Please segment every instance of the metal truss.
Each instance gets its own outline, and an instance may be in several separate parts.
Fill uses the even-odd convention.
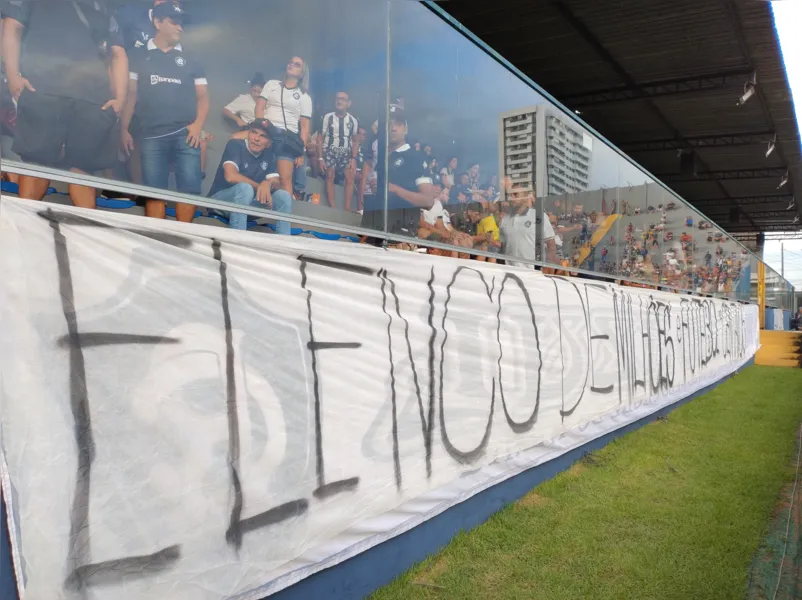
[[[660,175],[656,176],[664,182],[682,182],[705,181],[739,180],[748,179],[772,179],[774,178],[779,179],[787,173],[787,167],[777,167],[775,168],[746,169],[715,171],[704,171],[693,174],[683,174],[673,173]]]
[[[625,86],[568,95],[561,98],[570,107],[584,107],[645,98],[650,98],[722,89],[735,83],[743,84],[744,78],[752,75],[754,69],[748,68],[712,74],[674,79],[640,83],[633,86]]]
[[[620,144],[618,148],[627,153],[642,152],[682,150],[691,148],[708,148],[742,146],[752,145],[771,141],[775,134],[769,131],[762,131],[758,132],[745,132],[739,133],[684,137],[680,139],[663,139],[638,141]]]
[[[735,204],[740,206],[745,205],[780,203],[790,203],[793,198],[792,194],[779,194],[775,195],[749,196],[743,197],[721,198],[701,199],[691,201],[694,206],[705,207],[711,207],[706,210],[711,210],[719,205],[727,206],[731,206]]]

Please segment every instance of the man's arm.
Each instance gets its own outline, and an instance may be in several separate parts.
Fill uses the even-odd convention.
[[[245,121],[239,116],[240,106],[240,97],[236,97],[230,104],[223,108],[223,116],[235,122],[238,126],[243,127],[246,125]]]
[[[258,119],[263,119],[265,115],[265,111],[267,103],[266,97],[261,96],[256,100],[255,113],[255,117]]]
[[[433,206],[434,200],[434,189],[431,182],[417,184],[417,191],[411,191],[392,183],[388,185],[388,192],[394,193],[407,202],[417,207],[429,209]]]
[[[121,145],[122,149],[126,154],[130,155],[134,148],[133,138],[129,132],[129,128],[135,109],[137,101],[138,77],[138,73],[129,73],[128,90],[121,117]]]
[[[232,162],[225,162],[223,165],[224,175],[225,181],[233,186],[240,183],[245,183],[251,186],[254,190],[258,189],[260,184],[240,173],[238,167]]]
[[[195,121],[188,126],[187,144],[195,148],[200,146],[202,130],[208,115],[210,105],[208,91],[208,85],[205,83],[196,83],[195,87],[197,100],[197,116]]]
[[[111,68],[110,72],[114,97],[103,106],[101,110],[106,110],[111,107],[119,117],[124,108],[129,88],[129,63],[127,54],[123,48],[115,45],[111,47]]]
[[[23,23],[11,17],[5,17],[2,21],[2,55],[6,70],[10,92],[16,101],[24,88],[34,93],[35,90],[28,80],[23,77],[20,72],[20,57],[22,37],[24,27]]]
[[[556,243],[553,237],[545,241],[546,261],[552,264],[557,264],[558,262],[556,251]]]

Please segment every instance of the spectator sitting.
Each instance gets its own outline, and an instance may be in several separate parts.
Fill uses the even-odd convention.
[[[135,49],[131,54],[128,98],[122,117],[122,148],[129,153],[133,150],[134,142],[128,128],[135,110],[139,118],[141,130],[140,148],[143,184],[167,190],[171,164],[174,165],[178,191],[189,194],[201,194],[202,168],[201,146],[204,125],[209,109],[208,84],[203,68],[193,56],[186,53],[180,43],[183,26],[188,16],[177,4],[167,2],[154,7],[152,14],[157,33],[144,47]],[[163,201],[147,200],[146,215],[157,218],[165,218],[165,205]],[[191,222],[196,211],[193,205],[178,203],[176,209],[177,220]],[[143,85],[137,85],[141,78]]]
[[[209,194],[211,198],[246,206],[253,205],[255,200],[269,209],[288,213],[292,212],[292,198],[286,190],[279,188],[279,180],[274,153],[270,147],[272,143],[269,137],[270,125],[268,121],[263,119],[255,119],[249,126],[246,139],[232,139],[228,141]],[[229,222],[229,228],[243,230],[247,228],[247,215],[243,213],[232,213]],[[276,221],[276,233],[287,235],[290,233],[290,223],[285,221]]]
[[[429,144],[423,144],[423,153],[427,163],[430,163],[433,158],[433,153],[432,146]]]
[[[452,227],[450,216],[443,206],[444,191],[442,186],[434,185],[435,199],[432,209],[422,209],[418,233],[419,239],[428,239],[467,248],[473,248],[473,241],[471,236],[457,230]],[[461,254],[456,251],[448,254],[455,258],[460,257],[467,258],[468,254]]]
[[[451,188],[456,184],[455,175],[458,164],[458,160],[457,157],[451,157],[446,164],[440,171],[440,176],[442,183],[445,188]]]
[[[351,103],[348,93],[340,90],[335,97],[335,111],[325,115],[322,122],[322,157],[320,161],[321,166],[326,176],[326,194],[329,205],[335,208],[335,180],[339,177],[345,180],[345,210],[350,211],[354,188],[354,184],[359,143],[357,139],[358,125],[357,119],[348,113]]]
[[[476,163],[471,164],[467,173],[469,178],[468,184],[470,185],[472,189],[476,190],[480,189],[480,165]]]
[[[476,234],[473,238],[474,244],[474,248],[491,253],[500,253],[501,245],[498,225],[493,215],[486,213],[481,203],[477,202],[472,202],[467,208],[466,213],[466,217],[477,225]],[[496,258],[489,258],[482,256],[477,256],[476,260],[482,262],[486,261],[492,263],[496,262]]]
[[[264,78],[261,73],[257,73],[250,81],[250,90],[248,94],[243,94],[238,96],[223,109],[223,116],[234,122],[239,129],[246,128],[255,118],[255,109],[257,101],[265,84]]]

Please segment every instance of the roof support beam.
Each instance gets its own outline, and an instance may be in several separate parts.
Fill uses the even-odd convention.
[[[561,98],[568,106],[578,108],[639,99],[646,97],[650,98],[721,89],[738,82],[743,84],[744,78],[750,76],[753,71],[748,68],[740,69],[713,74],[666,80],[640,83],[636,86],[625,86],[568,95]]]
[[[787,218],[791,222],[797,216],[795,211],[779,210],[763,210],[759,211],[750,211],[749,215],[755,219],[780,219]],[[719,212],[721,213],[710,212],[705,215],[718,222],[728,222],[726,219],[722,221],[723,218],[727,216],[727,212]]]
[[[678,129],[671,123],[653,101],[647,97],[633,78],[593,34],[584,23],[572,11],[562,0],[550,0],[550,4],[586,42],[617,74],[625,86],[634,90],[644,99],[643,103],[666,129],[672,138],[682,141],[682,136]],[[702,159],[696,154],[696,162],[704,171],[709,171],[709,168]],[[722,196],[729,197],[729,192],[719,180],[718,187]],[[749,216],[742,212],[743,216],[751,223],[756,226]],[[688,146],[693,151],[692,147]]]
[[[710,205],[730,205],[734,204],[743,205],[780,203],[790,203],[794,196],[790,194],[779,194],[777,195],[751,196],[726,198],[705,199],[695,200],[693,203],[694,206],[700,205],[704,207],[708,205],[711,209],[716,207]]]
[[[671,139],[646,140],[623,143],[618,146],[623,152],[634,153],[657,151],[677,151],[685,148],[689,145],[695,148],[709,148],[722,147],[745,146],[768,142],[772,140],[775,134],[770,131],[760,131],[756,132],[748,132],[685,137],[683,141]]]
[[[658,175],[657,177],[664,182],[683,182],[706,181],[740,180],[747,179],[771,179],[775,178],[779,180],[788,170],[784,167],[777,168],[747,169],[716,171],[701,171],[694,174],[679,174],[675,173]]]

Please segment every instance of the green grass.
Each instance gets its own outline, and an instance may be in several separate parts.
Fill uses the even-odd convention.
[[[375,600],[418,599],[616,599],[742,599],[746,594],[749,565],[763,538],[783,485],[793,479],[792,455],[802,414],[802,370],[754,366],[745,370],[721,386],[642,429],[625,436],[534,489],[528,496],[493,516],[488,522],[468,533],[460,533],[448,546],[371,596]]]

